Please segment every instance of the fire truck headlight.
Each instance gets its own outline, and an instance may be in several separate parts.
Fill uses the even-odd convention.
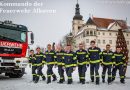
[[[16,63],[20,63],[21,61],[20,60],[16,60]]]

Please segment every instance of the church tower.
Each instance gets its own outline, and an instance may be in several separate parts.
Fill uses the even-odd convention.
[[[82,19],[84,18],[82,17],[84,16],[80,15],[80,10],[78,2],[78,0],[77,1],[77,2],[75,10],[75,16],[73,17],[72,26],[72,32],[74,36],[76,35],[82,26],[83,26],[84,22]]]

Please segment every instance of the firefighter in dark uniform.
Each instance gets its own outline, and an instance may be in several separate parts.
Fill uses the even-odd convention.
[[[34,52],[34,50],[30,50],[29,61],[29,63],[30,69],[32,65],[32,75],[33,79],[32,79],[34,83],[37,76],[36,71],[37,68],[36,63],[36,58]]]
[[[124,70],[124,66],[126,66],[125,57],[123,53],[121,51],[121,47],[117,46],[116,48],[116,52],[114,54],[115,57],[114,62],[114,66],[112,72],[112,81],[116,80],[115,79],[117,70],[119,70],[120,80],[121,83],[125,83],[125,79],[124,81],[125,78],[124,73],[125,75]]]
[[[114,57],[114,53],[110,50],[110,46],[108,43],[106,46],[106,51],[105,49],[102,53],[102,64],[101,64],[103,68],[102,75],[102,82],[104,83],[105,82],[105,78],[106,70],[109,70],[107,71],[108,73],[108,80],[107,78],[108,84],[111,83],[112,76],[111,72],[112,74],[112,68]]]
[[[56,56],[56,60],[58,67],[58,71],[60,78],[60,79],[58,83],[63,83],[65,81],[64,72],[63,66],[64,54],[64,50],[62,50],[61,46],[58,46],[57,49]]]
[[[87,52],[84,48],[83,50],[83,45],[81,42],[79,45],[79,50],[76,51],[77,60],[78,68],[79,77],[80,83],[85,84],[85,75],[87,68],[89,65],[88,53]]]
[[[42,69],[45,63],[45,59],[43,58],[45,58],[43,53],[41,51],[40,47],[37,47],[36,49],[37,53],[35,54],[36,58],[36,62],[37,70],[37,75],[35,83],[37,83],[38,82],[40,77],[42,77],[42,79],[43,81],[47,79],[46,78],[42,72]]]
[[[63,63],[65,64],[63,64],[66,71],[66,72],[68,79],[68,83],[66,84],[72,84],[73,80],[72,79],[72,74],[73,72],[76,68],[77,64],[77,60],[75,59],[77,59],[75,54],[71,49],[71,45],[67,45],[66,50],[64,55],[64,59]]]
[[[91,81],[94,82],[94,72],[95,70],[96,84],[97,86],[99,83],[99,78],[100,80],[99,73],[99,68],[101,60],[101,56],[102,52],[101,52],[100,48],[96,47],[95,45],[95,41],[91,41],[91,46],[92,47],[88,48],[88,53],[90,61],[90,71]]]
[[[53,77],[53,81],[56,81],[57,79],[57,78],[53,71],[53,68],[56,64],[56,56],[55,51],[51,49],[51,44],[48,44],[47,47],[48,50],[45,52],[45,59],[47,66],[47,84],[51,83],[51,77]]]

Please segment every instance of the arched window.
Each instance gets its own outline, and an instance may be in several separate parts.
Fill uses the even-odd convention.
[[[85,35],[89,36],[89,31],[85,32],[88,34]]]
[[[80,26],[78,26],[78,31],[80,28]]]
[[[90,31],[90,35],[92,36],[93,35],[93,31]]]

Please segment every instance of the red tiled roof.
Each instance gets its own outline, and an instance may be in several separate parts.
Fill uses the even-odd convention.
[[[126,21],[122,20],[116,20],[118,23],[122,28],[123,29],[128,29],[128,27],[126,23]]]
[[[108,28],[108,27],[110,24],[115,22],[116,21],[122,28],[123,29],[127,29],[127,25],[125,21],[123,20],[117,20],[113,19],[103,18],[94,17],[92,18],[94,22],[97,26],[98,27],[104,28]]]

